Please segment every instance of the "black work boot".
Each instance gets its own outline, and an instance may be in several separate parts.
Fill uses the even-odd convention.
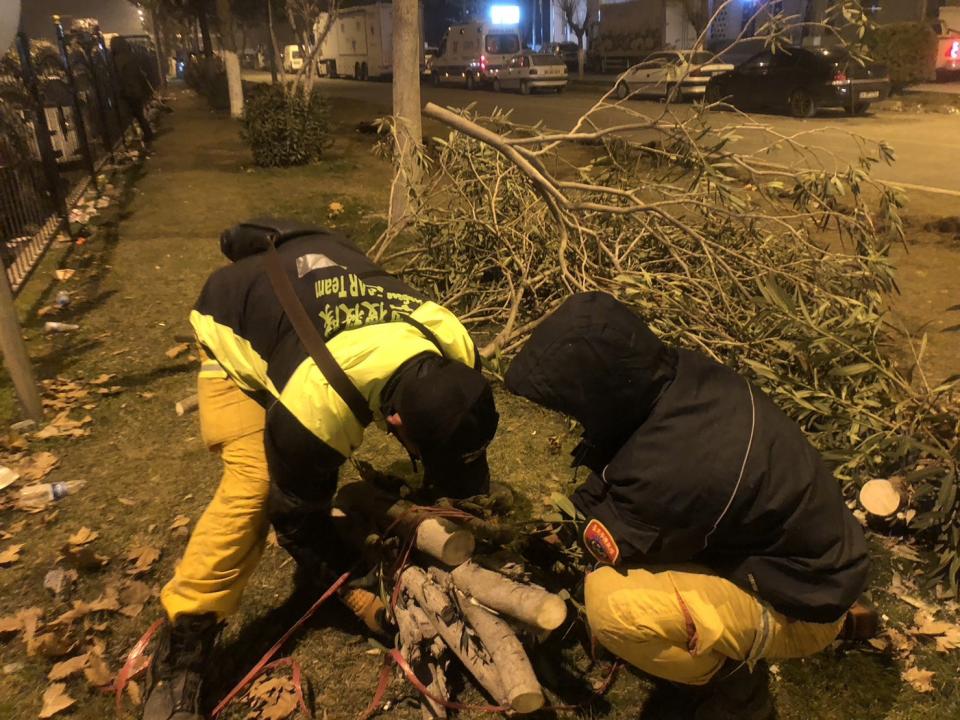
[[[769,688],[769,673],[766,663],[759,662],[751,673],[747,665],[728,661],[713,679],[702,689],[702,699],[698,702],[694,714],[695,720],[773,720],[775,716],[773,703]]]
[[[179,615],[173,623],[167,622],[160,631],[159,644],[150,667],[147,685],[147,693],[142,716],[142,720],[203,720],[200,704],[200,695],[204,672],[208,663],[220,626],[213,612],[201,615]]]

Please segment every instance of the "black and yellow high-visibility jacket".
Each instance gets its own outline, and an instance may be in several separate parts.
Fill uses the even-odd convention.
[[[406,360],[423,353],[435,353],[476,367],[477,353],[471,337],[456,317],[449,311],[378,267],[342,235],[320,232],[284,242],[277,250],[298,296],[340,366],[367,401],[377,421],[383,420],[380,410],[380,393],[387,381]],[[281,307],[263,267],[263,256],[257,253],[214,272],[205,285],[190,318],[198,340],[226,373],[244,390],[268,408],[279,402],[308,432],[344,457],[349,457],[362,442],[364,428],[332,387],[303,347]],[[408,317],[425,327],[434,337],[428,337],[416,325],[404,320]]]

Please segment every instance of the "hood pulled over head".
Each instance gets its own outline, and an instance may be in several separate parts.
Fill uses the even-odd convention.
[[[575,452],[574,465],[586,465],[598,473],[647,417],[657,399],[676,374],[676,353],[661,342],[641,319],[626,306],[608,294],[593,291],[572,296],[534,330],[529,340],[513,361],[505,377],[506,386],[512,392],[547,408],[572,416],[583,426],[583,441]]]

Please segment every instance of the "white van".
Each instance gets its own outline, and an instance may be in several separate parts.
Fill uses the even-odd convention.
[[[284,46],[283,55],[283,70],[288,73],[292,73],[300,70],[303,66],[303,57],[301,49],[298,45],[293,44]]]
[[[434,85],[449,82],[461,83],[471,90],[481,85],[491,84],[494,76],[494,71],[507,64],[522,48],[521,37],[517,26],[495,25],[483,21],[450,26],[441,43],[437,55],[433,58],[431,77]]]

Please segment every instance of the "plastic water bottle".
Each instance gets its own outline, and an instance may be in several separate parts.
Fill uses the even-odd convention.
[[[19,501],[28,504],[43,504],[61,499],[66,496],[78,492],[85,484],[85,480],[70,480],[70,481],[29,485],[22,488],[19,493]]]
[[[60,308],[64,308],[70,304],[71,298],[68,292],[64,291],[60,291],[56,296],[55,301],[55,305]]]

